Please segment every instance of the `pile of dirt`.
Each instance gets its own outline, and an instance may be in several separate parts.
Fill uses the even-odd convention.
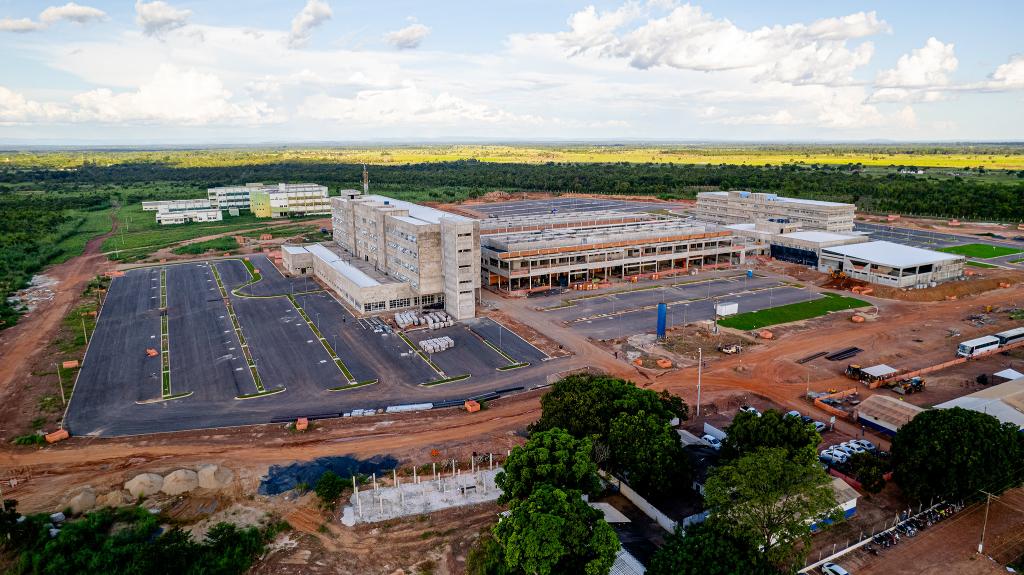
[[[200,488],[216,490],[222,489],[227,487],[234,481],[234,474],[230,469],[212,464],[208,464],[200,467],[197,473],[198,481],[198,485]]]
[[[172,472],[165,477],[160,491],[168,495],[178,495],[192,491],[199,487],[199,482],[197,472],[187,469],[179,469]]]
[[[124,488],[135,498],[152,496],[160,492],[163,485],[163,477],[154,473],[143,473],[136,476],[124,484]]]

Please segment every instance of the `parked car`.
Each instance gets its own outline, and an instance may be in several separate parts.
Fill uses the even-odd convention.
[[[823,575],[851,575],[849,571],[838,565],[834,563],[829,563],[822,564],[821,571]]]
[[[832,465],[845,463],[848,459],[848,455],[844,452],[830,448],[820,452],[819,456],[819,460]]]
[[[855,453],[864,453],[866,452],[865,448],[858,443],[854,441],[848,441],[841,444],[841,445],[849,448]]]
[[[826,424],[822,422],[818,421],[813,421],[813,424],[815,428],[818,433],[823,433],[827,428]]]
[[[786,413],[787,418],[788,417],[793,417],[802,418],[802,416],[799,411],[793,410]]]
[[[801,420],[806,424],[811,424],[814,420],[810,417],[811,416],[801,415]]]
[[[701,439],[708,443],[712,448],[716,450],[720,450],[722,445],[721,441],[717,438],[709,434],[704,434]]]
[[[761,412],[753,406],[746,405],[739,408],[741,412],[751,413],[759,417],[761,416]]]
[[[851,447],[844,445],[840,444],[838,445],[834,445],[829,448],[830,449],[843,453],[848,457],[852,457],[856,452]]]
[[[866,450],[870,452],[877,452],[877,447],[873,443],[867,440],[863,439],[856,439],[851,441],[851,443],[855,443],[859,445]]]

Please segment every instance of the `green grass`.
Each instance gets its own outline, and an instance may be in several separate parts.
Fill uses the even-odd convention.
[[[429,382],[421,384],[421,386],[426,387],[441,385],[445,384],[464,380],[469,378],[471,374],[464,374],[458,376],[450,377]]]
[[[238,249],[239,245],[236,239],[231,236],[227,236],[219,238],[183,245],[173,249],[172,253],[181,255],[186,254],[196,255],[204,253],[208,251],[232,251]]]
[[[821,316],[831,312],[870,306],[871,304],[857,299],[830,293],[823,293],[823,298],[816,300],[791,304],[753,312],[738,314],[719,321],[720,326],[743,330],[752,330],[774,325],[803,320]]]
[[[1024,250],[1006,247],[975,243],[941,248],[937,250],[942,252],[963,255],[969,257],[987,259],[1020,253]]]
[[[1017,264],[1024,263],[1024,258],[1021,258],[1017,259],[1009,260],[1009,263]]]
[[[963,263],[968,266],[980,268],[990,269],[994,269],[1000,267],[998,266],[982,262],[968,260]]]
[[[344,391],[358,388],[376,384],[379,381],[376,379],[372,379],[346,385],[339,386],[327,389],[330,391],[334,392],[338,391]]]
[[[60,227],[57,231],[57,237],[67,235],[56,243],[59,253],[50,263],[57,264],[82,254],[89,239],[111,231],[111,208],[91,211],[73,210],[67,211],[70,221]]]

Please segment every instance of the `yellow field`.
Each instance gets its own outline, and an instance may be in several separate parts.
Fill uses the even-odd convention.
[[[824,145],[788,146],[599,146],[425,145],[421,146],[343,147],[314,148],[177,150],[153,151],[8,153],[0,157],[0,162],[16,166],[58,168],[76,167],[87,161],[102,165],[136,162],[155,162],[181,167],[229,166],[294,161],[382,164],[396,164],[469,160],[503,163],[600,162],[764,165],[794,164],[857,164],[885,167],[892,165],[959,168],[984,166],[988,170],[1024,170],[1024,148],[997,146],[828,146]]]

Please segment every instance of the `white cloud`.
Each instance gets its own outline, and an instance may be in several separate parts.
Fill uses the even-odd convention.
[[[8,125],[20,123],[41,122],[48,122],[62,119],[66,117],[67,111],[64,107],[53,103],[42,103],[27,99],[22,95],[0,85],[0,125]]]
[[[217,76],[192,69],[184,70],[166,64],[159,67],[151,80],[136,90],[116,93],[104,87],[77,95],[73,99],[76,109],[73,115],[76,120],[109,123],[167,123],[181,125],[237,124],[256,125],[281,121],[281,117],[264,102],[257,101],[237,102]]]
[[[879,19],[875,11],[851,14],[843,17],[822,19],[814,22],[807,27],[807,32],[812,36],[827,40],[832,39],[834,40],[860,38],[891,31],[891,27],[884,21]]]
[[[13,19],[9,18],[0,19],[0,31],[8,32],[23,33],[31,32],[41,30],[47,27],[43,24],[32,20],[28,18]]]
[[[994,72],[991,77],[990,88],[1024,88],[1024,54],[1017,54],[1012,56],[1008,62],[999,66]]]
[[[946,92],[941,90],[931,89],[884,88],[879,88],[872,93],[869,100],[873,102],[884,103],[915,102],[932,102],[941,101],[946,99]]]
[[[99,9],[93,7],[80,5],[73,2],[69,2],[62,6],[52,6],[45,9],[39,14],[40,21],[48,25],[60,21],[70,21],[82,24],[95,20],[102,20],[106,17],[106,13]]]
[[[922,48],[914,49],[911,53],[902,55],[898,60],[895,68],[880,71],[876,80],[876,85],[883,87],[906,88],[924,88],[945,86],[949,84],[948,74],[957,70],[958,61],[954,53],[954,45],[942,42],[931,36]]]
[[[8,32],[25,33],[43,30],[60,21],[69,21],[84,24],[91,21],[102,20],[106,18],[106,13],[96,8],[77,4],[71,1],[62,6],[53,6],[45,8],[39,15],[39,22],[28,18],[13,19],[7,18],[0,19],[0,31]]]
[[[307,97],[299,108],[299,115],[313,119],[372,125],[384,125],[405,124],[411,125],[477,123],[536,123],[542,120],[537,117],[516,115],[485,104],[470,101],[446,92],[435,95],[419,89],[415,84],[410,83],[401,88],[385,90],[361,90],[350,98],[334,97],[322,94]]]
[[[413,23],[403,28],[386,33],[384,37],[385,42],[398,49],[413,49],[418,47],[431,31],[429,27],[419,23]]]
[[[303,46],[309,41],[313,29],[319,26],[332,17],[332,11],[328,3],[324,0],[308,0],[306,4],[303,8],[294,18],[291,25],[291,29],[288,39],[288,45],[294,48]]]
[[[145,3],[141,0],[135,0],[136,24],[141,27],[146,35],[155,36],[160,36],[170,31],[181,27],[185,25],[192,13],[190,10],[176,8],[160,0]]]
[[[727,125],[742,125],[746,124],[759,125],[792,125],[800,123],[796,117],[789,110],[780,110],[774,113],[745,115],[737,116],[728,116],[720,119],[719,123]]]

